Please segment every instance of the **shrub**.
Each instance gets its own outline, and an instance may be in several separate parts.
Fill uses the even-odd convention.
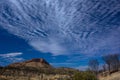
[[[74,80],[98,80],[96,76],[94,76],[96,75],[91,72],[86,71],[84,72],[78,72],[74,74],[73,79]]]

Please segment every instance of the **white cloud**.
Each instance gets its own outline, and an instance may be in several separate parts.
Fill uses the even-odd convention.
[[[20,37],[27,41],[28,41],[29,44],[37,50],[45,53],[49,52],[53,54],[54,55],[62,55],[80,53],[94,54],[95,53],[106,50],[106,51],[116,53],[114,52],[119,52],[120,44],[120,36],[119,38],[120,30],[119,26],[120,28],[119,20],[116,16],[116,19],[115,17],[118,13],[120,8],[116,1],[110,2],[113,4],[109,5],[111,4],[106,2],[109,0],[107,0],[103,3],[102,1],[93,2],[89,0],[88,1],[84,0],[65,0],[61,1],[57,0],[39,0],[35,1],[23,0],[8,0],[13,3],[9,4],[3,3],[2,8],[0,8],[2,12],[0,12],[0,18],[1,22],[0,23],[0,27],[1,27],[7,30],[11,33]],[[8,7],[7,10],[4,8]],[[112,5],[116,5],[113,7]],[[20,5],[15,5],[18,4]],[[5,16],[2,15],[4,14]]]
[[[33,42],[28,43],[36,49],[36,50],[46,53],[51,53],[55,56],[64,54],[62,55],[64,55],[65,51],[65,49],[61,46],[55,42],[51,42],[47,41],[48,42],[42,41],[31,41]]]
[[[14,52],[12,53],[0,54],[0,61],[1,65],[7,65],[11,63],[22,61],[25,60],[21,57],[20,56],[24,53],[18,52]]]
[[[24,54],[20,52],[16,52],[14,53],[10,53],[4,54],[0,54],[0,57],[8,58],[12,57],[16,57],[21,55]]]

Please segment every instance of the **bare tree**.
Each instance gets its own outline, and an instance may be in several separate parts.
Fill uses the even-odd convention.
[[[99,70],[99,63],[97,59],[90,59],[88,63],[89,69],[95,73],[97,76],[97,74]]]
[[[119,61],[120,55],[118,54],[108,54],[110,55],[106,55],[102,57],[105,62],[108,66],[108,68],[109,72],[114,71],[119,69]]]
[[[117,70],[118,72],[119,66],[119,59],[120,55],[118,54],[113,54],[112,57],[113,61],[112,62],[112,68],[113,70]]]
[[[109,55],[105,55],[104,57],[103,55],[103,59],[108,66],[108,69],[110,73],[111,61],[111,57]]]
[[[105,64],[101,67],[103,67],[103,71],[104,73],[107,69],[106,70],[106,65]]]

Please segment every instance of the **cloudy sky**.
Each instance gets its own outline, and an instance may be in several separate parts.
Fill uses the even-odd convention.
[[[27,60],[33,58],[44,58],[50,63],[55,66],[64,66],[68,67],[81,68],[86,67],[89,59],[93,58],[97,58],[101,62],[100,56],[112,53],[112,54],[116,53],[120,53],[120,0],[0,0],[0,65],[5,65],[9,64],[13,62],[17,62]]]

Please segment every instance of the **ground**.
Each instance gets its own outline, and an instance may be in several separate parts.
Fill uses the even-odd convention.
[[[120,72],[116,72],[108,76],[104,77],[100,77],[100,80],[120,80]]]

